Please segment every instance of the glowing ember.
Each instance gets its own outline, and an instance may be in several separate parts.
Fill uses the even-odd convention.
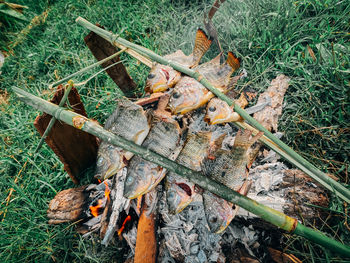
[[[118,231],[118,236],[120,236],[124,230],[125,228],[126,223],[130,221],[131,220],[131,216],[129,214],[124,221],[121,227]]]
[[[110,200],[110,189],[109,189],[107,181],[104,181],[105,187],[106,185],[105,192],[105,197],[108,199],[106,200]]]
[[[99,209],[102,208],[105,199],[99,199],[97,205],[93,206],[90,206],[89,208],[91,212],[91,214],[95,217],[97,217],[99,214]],[[104,198],[106,198],[109,202],[110,198],[110,189],[109,189],[107,181],[104,181],[105,187]]]
[[[103,201],[104,200],[100,199],[99,198],[98,203],[96,206],[90,206],[89,208],[91,212],[91,214],[95,217],[99,216],[98,215],[98,210],[102,207]]]

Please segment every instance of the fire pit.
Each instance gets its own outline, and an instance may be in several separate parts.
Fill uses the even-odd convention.
[[[266,250],[268,246],[278,246],[279,241],[273,240],[270,232],[278,236],[281,231],[273,228],[243,209],[238,210],[239,206],[250,207],[238,199],[235,190],[259,200],[260,203],[268,204],[281,212],[297,217],[301,211],[307,216],[302,219],[315,219],[315,209],[302,206],[303,202],[326,205],[328,201],[327,194],[309,181],[301,171],[288,169],[284,164],[278,161],[278,156],[264,150],[258,142],[248,151],[249,161],[245,165],[251,169],[249,177],[251,181],[245,189],[228,189],[213,181],[205,178],[197,173],[188,169],[186,162],[173,169],[171,160],[176,160],[186,142],[185,138],[188,133],[196,133],[209,132],[214,139],[221,142],[212,149],[229,151],[235,147],[234,138],[237,134],[237,129],[228,124],[212,126],[207,124],[204,117],[213,108],[203,109],[201,104],[190,114],[174,117],[162,107],[162,98],[157,106],[158,97],[154,96],[147,100],[143,99],[134,105],[141,105],[158,117],[157,124],[152,123],[151,134],[154,127],[175,122],[176,129],[180,134],[175,147],[168,149],[169,153],[157,152],[158,148],[147,149],[152,145],[145,137],[145,149],[136,145],[142,143],[142,141],[131,144],[130,152],[140,154],[136,149],[142,150],[143,158],[136,157],[152,164],[157,170],[157,177],[147,189],[139,197],[131,200],[124,197],[129,173],[133,159],[125,152],[126,142],[122,140],[117,145],[113,130],[106,131],[83,116],[55,108],[53,115],[59,119],[63,113],[68,123],[78,129],[82,129],[97,135],[99,130],[103,132],[102,138],[108,138],[105,142],[112,146],[123,145],[123,157],[115,175],[111,178],[98,183],[62,191],[50,203],[48,213],[50,223],[54,224],[79,220],[79,226],[77,231],[85,237],[98,237],[103,245],[107,246],[112,243],[119,245],[120,250],[125,249],[125,261],[134,258],[134,262],[155,262],[156,258],[160,262],[230,262],[258,258],[265,260],[273,256],[271,250],[278,254],[274,249]],[[219,195],[221,189],[228,194],[223,194],[231,203],[237,200],[232,208],[237,219],[220,231],[224,233],[213,233],[208,225],[208,217],[202,195],[207,189]],[[170,212],[167,203],[166,187],[160,182],[165,174],[164,167],[175,173],[186,175],[191,174],[199,177],[191,178],[195,184],[192,189],[186,182],[178,185],[188,195],[195,195],[188,206],[175,215]],[[282,109],[283,95],[288,85],[288,78],[282,75],[275,79],[265,94],[260,95],[261,99],[269,95],[272,104],[253,116],[260,120],[267,134],[271,131],[277,132],[277,121]],[[275,211],[277,217],[286,219],[286,230],[296,230],[299,223]],[[238,63],[234,55],[229,53],[225,66],[235,67]],[[262,135],[261,140],[282,154],[287,154]],[[238,126],[258,132],[238,118]],[[64,153],[59,149],[54,150],[58,154],[64,162]],[[211,62],[221,69],[225,67],[215,61]],[[210,149],[206,158],[213,161]],[[172,98],[178,99],[177,92],[172,92]],[[202,81],[203,75],[195,76],[198,81]],[[171,106],[173,113],[177,111],[177,106]],[[163,135],[172,128],[165,128]],[[283,228],[284,222],[276,224]],[[179,110],[182,115],[188,111]],[[242,117],[248,114],[242,111]],[[228,202],[221,198],[219,202]],[[165,74],[166,79],[171,75]],[[209,94],[210,99],[215,95]],[[253,163],[256,156],[258,161]],[[295,189],[302,189],[300,193]],[[271,93],[277,95],[271,97]],[[214,184],[208,186],[208,182]],[[128,249],[124,248],[127,243]]]
[[[280,231],[245,210],[240,209],[236,217],[222,234],[211,233],[207,222],[201,195],[197,194],[189,205],[179,213],[175,214],[170,213],[166,198],[166,189],[163,184],[158,185],[153,191],[145,195],[145,200],[137,199],[130,200],[123,196],[127,166],[110,179],[95,184],[62,191],[50,202],[48,216],[51,224],[80,220],[77,230],[83,237],[97,239],[102,245],[107,246],[113,243],[124,253],[124,259],[133,259],[137,253],[137,243],[138,233],[143,226],[138,220],[143,216],[147,218],[145,225],[151,224],[150,231],[143,242],[144,249],[153,250],[151,258],[155,258],[158,250],[157,262],[231,262],[235,260],[239,260],[259,258],[268,261],[271,257],[267,247],[279,248],[282,236]],[[301,200],[324,206],[328,203],[327,194],[315,185],[304,185],[309,181],[301,171],[288,169],[284,164],[278,161],[279,157],[271,151],[262,148],[250,170],[249,177],[252,182],[251,190],[248,195],[254,199],[289,215],[297,216],[299,211],[303,211],[304,219],[312,221],[316,218],[315,210],[301,205]],[[228,124],[209,125],[205,120],[206,108],[201,108],[192,113],[187,122],[189,132],[198,131],[211,133],[214,139],[226,135],[222,143],[223,149],[231,149],[238,129]],[[273,81],[271,87],[261,97],[270,92],[288,88],[285,82],[287,78],[281,76]],[[283,96],[273,98],[276,111],[280,114]],[[142,99],[141,104],[149,109],[155,106],[153,99],[148,100]],[[278,122],[276,117],[271,123],[271,117],[269,121],[271,126]],[[178,149],[171,157],[174,160],[179,153]],[[264,108],[260,114],[264,111],[271,113],[271,109]],[[157,241],[150,246],[152,238]],[[196,188],[199,194],[203,190]],[[319,196],[324,196],[321,202]],[[71,205],[74,200],[75,206]],[[72,213],[72,206],[75,213]]]

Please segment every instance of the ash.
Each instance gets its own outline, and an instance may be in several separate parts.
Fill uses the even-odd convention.
[[[226,124],[210,125],[203,120],[205,116],[207,110],[203,107],[193,112],[193,114],[189,117],[189,121],[190,123],[188,126],[189,132],[209,131],[212,132],[212,139],[213,141],[217,139],[222,135],[226,135],[222,143],[222,148],[228,150],[233,146],[234,141],[234,137],[238,131],[238,127],[237,129],[234,125]]]
[[[246,254],[261,258],[260,240],[265,238],[265,230],[256,229],[251,225],[233,220],[224,233],[216,234],[211,232],[207,223],[202,199],[201,195],[197,195],[196,199],[181,212],[174,215],[169,213],[165,194],[161,190],[159,203],[160,225],[158,231],[161,238],[159,251],[158,262],[165,263],[177,262],[192,263],[218,262],[220,263],[227,262],[231,258],[237,258],[236,247],[240,247],[244,249]],[[227,134],[222,144],[222,148],[227,150],[231,148],[233,144],[235,135],[238,129],[228,124],[224,125],[209,125],[203,121],[205,113],[205,108],[201,108],[193,113],[189,119],[188,132],[209,131],[213,132],[212,139],[215,140],[224,134]]]
[[[259,259],[254,262],[267,262],[268,255],[266,247],[272,243],[275,236],[275,242],[279,242],[280,236],[272,235],[268,227],[257,224],[252,224],[252,219],[256,216],[240,208],[236,217],[226,229],[224,233],[216,234],[211,232],[207,223],[201,194],[197,195],[195,200],[179,213],[174,215],[169,212],[164,189],[161,184],[157,188],[159,198],[158,205],[159,222],[157,231],[159,243],[158,263],[174,263],[178,262],[193,263],[217,262],[219,263],[230,262],[235,259],[242,258],[242,254],[251,258]],[[278,186],[282,180],[283,170],[288,169],[283,164],[277,162],[278,156],[269,153],[253,165],[249,177],[254,180],[248,196],[270,205],[268,197],[273,191],[279,191]],[[205,114],[205,107],[197,110],[190,116],[185,116],[189,132],[212,131],[212,140],[217,140],[220,136],[225,135],[221,148],[228,150],[232,148],[238,129],[228,124],[222,125],[209,125],[203,121]],[[135,204],[122,197],[122,188],[126,168],[122,173],[116,177],[114,182],[108,181],[108,186],[112,188],[111,196],[113,201],[113,210],[116,214],[110,225],[115,226],[116,220],[122,210],[126,211]],[[129,248],[128,252],[123,251],[125,257],[132,258],[134,254],[137,234],[136,224],[131,229],[123,234],[125,242],[123,246],[121,242],[113,240],[112,244],[119,243],[119,249],[127,244]],[[90,200],[94,201],[100,199],[105,189],[105,184],[101,183],[100,185],[92,185],[89,190],[94,190],[90,195]],[[101,215],[85,223],[89,227],[90,231],[85,237],[100,228]],[[283,191],[277,193],[282,197],[278,202],[273,202],[273,205],[278,206],[278,210],[284,210],[282,201]],[[110,240],[115,230],[108,231],[105,239]],[[173,161],[180,152],[181,147],[175,151],[171,157]],[[106,245],[110,242],[101,242]],[[270,198],[276,198],[276,194]]]
[[[169,213],[165,195],[159,200],[159,211],[161,224],[158,230],[161,238],[158,262],[165,263],[173,263],[178,262],[191,263],[220,262],[218,263],[229,262],[228,258],[235,259],[239,258],[241,252],[237,252],[236,249],[244,250],[244,253],[256,258],[263,258],[267,257],[265,246],[272,241],[271,236],[265,229],[259,229],[254,226],[250,225],[248,221],[234,219],[227,228],[224,233],[220,234],[211,233],[208,226],[204,212],[202,197],[200,196],[181,212],[175,215]],[[263,242],[264,247],[260,246]]]
[[[197,262],[201,263],[208,262],[218,262],[219,258],[224,258],[220,244],[222,239],[222,235],[211,233],[208,227],[205,217],[203,203],[200,196],[181,212],[179,214],[173,215],[169,213],[165,197],[165,195],[163,195],[159,202],[159,213],[164,226],[160,226],[159,232],[163,237],[164,235],[165,245],[161,246],[162,250],[168,250],[166,251],[161,251],[159,262]]]

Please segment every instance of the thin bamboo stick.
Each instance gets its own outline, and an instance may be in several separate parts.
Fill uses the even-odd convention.
[[[315,180],[334,193],[346,202],[350,203],[350,190],[334,180],[318,169],[283,142],[276,137],[252,117],[225,95],[217,89],[206,79],[199,73],[180,64],[166,59],[160,56],[148,49],[128,41],[112,33],[98,27],[81,17],[77,17],[76,21],[78,24],[94,32],[113,44],[116,45],[117,43],[134,50],[161,64],[168,65],[181,72],[197,80],[219,98],[228,103],[229,106],[234,105],[234,110],[243,118],[255,128],[263,132],[268,139],[275,144],[266,144],[267,146],[276,151],[287,160],[295,164],[298,163],[298,167],[300,168]]]
[[[294,234],[302,236],[336,253],[346,256],[350,256],[350,247],[328,237],[322,233],[309,228],[301,224],[295,219],[288,216],[280,212],[261,204],[245,196],[240,195],[239,193],[209,178],[204,176],[199,172],[194,171],[167,158],[152,151],[116,135],[106,130],[94,121],[76,113],[65,109],[35,96],[25,91],[18,88],[13,88],[13,90],[20,100],[36,109],[43,111],[53,116],[57,119],[77,128],[96,136],[102,140],[122,148],[139,156],[146,160],[150,161],[190,180],[201,187],[221,197],[230,202],[232,202],[280,228]]]
[[[59,104],[61,108],[65,103],[73,86],[73,81],[71,80],[70,79],[93,68],[104,63],[105,62],[119,55],[128,49],[125,46],[123,49],[102,60],[97,62],[82,69],[50,85],[49,84],[49,88],[52,88],[57,86],[69,80],[63,96]],[[48,134],[52,128],[57,118],[53,117],[52,117],[47,127],[34,152],[35,153],[37,153],[43,144],[45,139],[46,139]],[[103,69],[106,70],[107,68]]]
[[[54,117],[52,117],[48,125],[35,150],[34,153],[37,153],[43,144],[48,134],[52,128],[55,122],[56,122],[56,118]],[[74,85],[72,80],[70,80],[65,88],[64,94],[60,102],[59,103],[59,107],[63,107],[66,102],[68,98],[70,92]]]
[[[59,85],[73,78],[74,77],[87,71],[108,61],[119,55],[128,49],[125,46],[123,49],[110,56],[103,59],[97,62],[82,69],[68,76],[67,76],[60,80],[54,83],[49,85],[49,87],[50,89]]]
[[[136,59],[144,64],[150,68],[152,67],[152,61],[138,53],[131,49],[127,49],[126,53],[127,53]],[[126,47],[118,43],[115,43],[115,46],[121,49],[127,48]]]

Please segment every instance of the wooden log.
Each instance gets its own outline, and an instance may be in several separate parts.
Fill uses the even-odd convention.
[[[64,168],[76,185],[79,181],[79,177],[81,173],[95,162],[97,151],[97,142],[96,137],[92,135],[77,129],[65,123],[58,121],[56,121],[45,140],[49,146],[59,158],[64,165]],[[68,97],[69,105],[71,105],[73,111],[84,116],[87,116],[83,103],[81,101],[77,90],[73,87]],[[35,118],[34,125],[42,137],[52,117],[48,113],[44,113]],[[62,98],[65,90],[61,84],[52,98],[51,102],[58,105]]]
[[[126,175],[126,170],[122,170],[115,175],[114,174],[113,180],[111,194],[110,192],[111,200],[109,207],[110,211],[108,219],[108,223],[106,226],[105,233],[102,240],[101,244],[107,246],[111,240],[115,233],[118,228],[117,223],[121,212],[126,210],[130,205],[130,199],[128,199],[123,196],[124,188],[124,183]]]
[[[327,208],[329,203],[329,200],[327,191],[319,185],[313,183],[311,178],[301,171],[296,169],[288,169],[285,165],[280,162],[274,162],[257,166],[250,171],[249,176],[253,183],[248,196],[253,199],[276,210],[298,219],[299,221],[303,221],[311,224],[315,221],[319,221],[324,215],[323,210],[307,205],[309,204]],[[264,225],[264,222],[251,213],[243,209],[240,209],[237,215],[251,221],[252,224],[258,226]]]
[[[137,85],[129,75],[127,71],[122,63],[119,63],[114,66],[106,70],[107,73],[122,91],[129,96],[134,96],[138,95],[135,92]],[[118,51],[115,47],[106,40],[95,33],[91,31],[84,39],[86,44],[96,59],[99,61],[114,54]],[[100,65],[105,68],[121,60],[118,55],[112,59]],[[98,25],[99,27],[103,28],[102,26]]]
[[[145,262],[154,263],[156,262],[157,250],[157,246],[155,220],[156,215],[157,197],[157,193],[156,188],[150,192],[144,195],[144,199],[142,211],[138,224],[137,233],[136,245],[135,250],[134,263],[141,263]]]

